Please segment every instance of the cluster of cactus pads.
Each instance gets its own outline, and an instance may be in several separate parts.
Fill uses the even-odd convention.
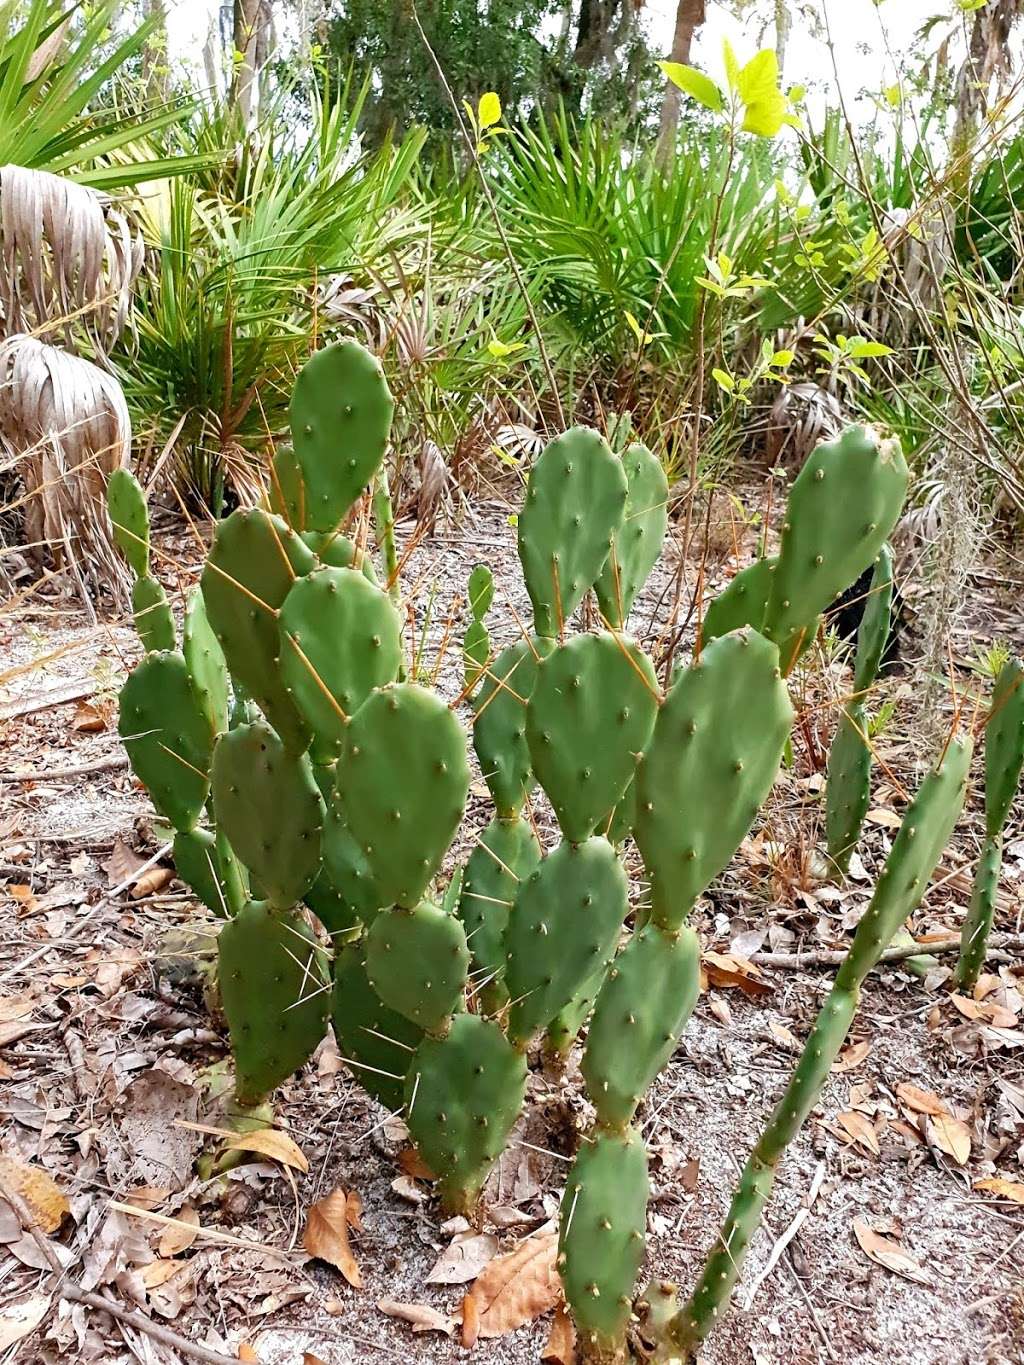
[[[863,703],[884,644],[892,566],[884,544],[904,501],[908,474],[898,447],[854,428],[814,453],[792,487],[779,555],[745,570],[707,612],[700,654],[661,692],[651,660],[624,631],[633,603],[658,557],[667,525],[667,482],[658,461],[640,444],[615,455],[599,433],[578,427],[551,441],[532,466],[518,523],[519,553],[534,620],[497,652],[485,623],[495,586],[483,567],[471,576],[464,656],[473,745],[495,812],[443,897],[436,880],[462,820],[470,781],[467,735],[453,705],[405,675],[390,505],[382,468],[394,406],[378,361],[348,341],[316,353],[298,376],[290,408],[292,441],[274,457],[271,506],[237,510],[218,525],[203,576],[187,607],[180,649],[166,596],[151,573],[145,498],[128,473],[111,477],[109,505],[117,539],[137,576],[135,615],[147,653],[122,689],[120,727],[134,770],[173,829],[177,870],[223,924],[218,935],[219,979],[241,1105],[257,1104],[310,1057],[331,1020],[342,1056],[364,1088],[403,1117],[448,1209],[471,1211],[522,1110],[532,1047],[563,1055],[589,1017],[582,1071],[595,1116],[567,1180],[558,1263],[585,1351],[597,1358],[622,1352],[644,1246],[648,1183],[646,1150],[634,1120],[645,1093],[670,1057],[698,997],[700,948],[687,917],[742,842],[775,780],[794,718],[786,678],[833,598],[874,563],[876,580],[858,647],[856,684],[830,777],[829,841],[840,864],[855,839],[867,798]],[[719,1245],[690,1306],[664,1315],[666,1351],[681,1353],[701,1338],[723,1304],[768,1194],[776,1161],[814,1103],[852,1019],[861,981],[922,896],[963,799],[970,745],[954,741],[910,808],[870,907],[775,1118],[750,1159]],[[1024,744],[1020,688],[989,722],[1001,735],[990,777],[989,844],[996,850]],[[649,894],[632,914],[622,848],[631,836],[642,857]],[[543,852],[530,798],[539,783],[557,819],[562,842]],[[569,620],[593,588],[602,628],[569,634]],[[368,551],[371,506],[388,581],[378,582]],[[991,899],[979,893],[981,928]]]

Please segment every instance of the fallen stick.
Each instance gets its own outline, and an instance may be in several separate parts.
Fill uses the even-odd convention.
[[[30,1207],[18,1193],[5,1186],[2,1190],[2,1198],[10,1205],[26,1230],[32,1237],[58,1280],[55,1291],[59,1297],[102,1311],[160,1343],[207,1365],[237,1365],[237,1357],[231,1357],[195,1342],[154,1321],[140,1310],[128,1309],[104,1295],[84,1290],[75,1283],[63,1280],[64,1270],[51,1243],[38,1227]]]
[[[760,1288],[773,1271],[786,1248],[793,1239],[808,1216],[820,1190],[825,1174],[825,1166],[823,1162],[817,1166],[810,1188],[801,1203],[801,1207],[783,1234],[777,1239],[763,1268],[750,1285],[744,1305],[745,1311],[749,1312]]]
[[[818,966],[837,965],[843,961],[847,954],[845,949],[832,950],[817,950],[793,954],[756,952],[750,955],[749,960],[754,964],[784,969],[799,969]],[[890,948],[881,954],[879,962],[896,962],[919,956],[935,955],[959,950],[961,937],[957,934],[943,938]],[[1024,949],[1024,934],[1000,934],[991,936],[987,957],[989,961],[1008,963],[1017,960],[1017,954]]]
[[[127,754],[121,753],[83,764],[47,771],[18,770],[6,773],[0,773],[0,781],[6,780],[21,783],[45,783],[72,779],[93,774],[126,768],[129,762]]]

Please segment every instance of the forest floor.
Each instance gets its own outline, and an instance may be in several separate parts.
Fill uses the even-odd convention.
[[[301,1148],[308,1170],[289,1148],[249,1153],[226,1176],[200,1180],[194,1160],[224,1119],[226,1037],[203,1003],[212,924],[162,860],[131,892],[109,893],[163,846],[146,798],[125,767],[116,731],[116,687],[139,653],[131,627],[91,624],[51,583],[9,612],[0,625],[0,726],[4,747],[0,830],[0,1188],[22,1179],[24,1165],[50,1177],[19,1188],[46,1226],[67,1283],[97,1293],[225,1356],[282,1365],[374,1361],[507,1365],[572,1360],[554,1305],[551,1226],[577,1135],[588,1120],[576,1053],[562,1075],[532,1070],[526,1116],[489,1184],[480,1228],[443,1220],[415,1163],[400,1118],[387,1116],[347,1075],[332,1039],[274,1098],[276,1124]],[[999,954],[970,1000],[950,994],[948,952],[922,978],[893,962],[869,979],[853,1032],[813,1117],[785,1157],[765,1225],[753,1241],[732,1311],[704,1349],[708,1365],[798,1365],[811,1361],[999,1364],[1024,1361],[1024,947]],[[759,825],[698,909],[708,979],[693,1019],[638,1117],[652,1158],[646,1275],[690,1286],[717,1229],[739,1168],[782,1087],[835,968],[759,965],[758,956],[842,948],[868,897],[922,756],[908,721],[916,698],[907,672],[895,671],[881,686],[896,711],[879,738],[871,811],[849,879],[840,887],[820,879],[821,771],[836,708],[847,674],[835,658],[808,683],[808,717]],[[0,1361],[161,1363],[190,1358],[133,1325],[61,1296],[42,1249],[0,1198]],[[478,502],[470,515],[421,539],[406,568],[428,673],[473,563],[490,562],[499,588],[493,617],[527,614],[506,507]],[[980,837],[978,765],[969,810],[911,927],[917,939],[955,932],[965,908]],[[1024,645],[1022,565],[995,553],[973,579],[972,639]],[[465,1347],[462,1298],[490,1259],[523,1248],[485,1326],[523,1325]],[[1018,808],[1009,830],[995,931],[1019,936],[1024,918],[1024,832]],[[197,545],[176,526],[160,529],[158,569],[169,590],[195,581]],[[302,1249],[311,1206],[335,1190],[333,1246],[350,1279]],[[641,640],[657,632],[676,565],[668,556],[644,592],[632,625]],[[438,666],[437,683],[449,697],[459,692],[461,616],[455,609],[451,646]],[[490,816],[485,789],[477,777],[453,866]],[[800,1228],[762,1283],[772,1247],[802,1211]],[[955,649],[958,687],[970,689],[968,637]],[[738,567],[724,555],[708,564],[714,590]],[[4,1353],[16,1316],[39,1323]],[[537,817],[554,842],[553,823],[537,802]]]

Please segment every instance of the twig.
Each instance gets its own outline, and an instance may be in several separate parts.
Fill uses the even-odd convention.
[[[3,1189],[3,1198],[12,1208],[24,1227],[36,1243],[53,1273],[59,1278],[55,1291],[61,1298],[84,1305],[105,1313],[181,1354],[212,1365],[237,1365],[237,1359],[190,1340],[154,1321],[141,1311],[127,1309],[103,1295],[84,1290],[77,1284],[63,1280],[64,1269],[50,1241],[40,1230],[30,1208],[19,1194],[5,1185]]]
[[[758,965],[786,969],[799,969],[818,966],[837,965],[847,957],[846,949],[812,951],[794,954],[757,952],[748,959]],[[888,948],[881,955],[880,962],[902,961],[917,956],[935,955],[958,950],[961,942],[959,933],[945,938]],[[1014,953],[1024,948],[1024,934],[1001,934],[992,936],[989,942],[988,960],[999,962],[1011,962],[1016,960]]]
[[[761,1286],[772,1273],[784,1251],[807,1218],[821,1188],[825,1173],[825,1163],[819,1162],[809,1189],[802,1202],[800,1209],[785,1231],[776,1241],[765,1265],[749,1287],[743,1310],[749,1312]]]
[[[48,771],[17,770],[6,773],[0,773],[0,781],[4,780],[21,783],[42,783],[68,780],[94,774],[122,769],[128,766],[128,754],[122,753],[113,755],[91,762]]]

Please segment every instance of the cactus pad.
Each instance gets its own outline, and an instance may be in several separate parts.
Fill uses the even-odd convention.
[[[197,586],[189,598],[184,617],[182,649],[199,703],[208,717],[215,735],[227,730],[229,702],[229,680],[223,652],[208,622],[201,589]]]
[[[216,915],[227,918],[233,913],[222,882],[218,860],[215,835],[210,831],[197,828],[190,830],[177,832],[174,839],[173,854],[176,872],[206,906]]]
[[[601,612],[610,626],[623,627],[639,591],[648,577],[660,553],[668,522],[668,480],[660,461],[642,444],[632,444],[622,454],[622,462],[627,475],[628,489],[623,521],[613,535],[611,553],[594,585]]]
[[[173,616],[165,591],[157,579],[147,575],[137,579],[132,589],[132,605],[134,625],[145,650],[150,652],[175,650],[176,636]]]
[[[557,636],[599,574],[608,556],[614,534],[622,525],[627,497],[627,477],[622,462],[613,455],[604,438],[593,430],[577,427],[548,443],[530,472],[524,505],[518,520],[519,552],[527,588],[533,608],[536,634],[549,638]]]
[[[474,969],[480,979],[475,985],[488,1012],[499,1007],[508,999],[503,980],[505,963],[504,936],[519,884],[529,876],[539,863],[541,850],[531,825],[525,819],[496,819],[489,824],[467,862],[459,905],[459,916],[465,929]]]
[[[558,846],[520,887],[506,934],[506,984],[511,1000],[508,1029],[510,1038],[522,1045],[543,1030],[612,955],[627,909],[627,885],[625,873],[611,845],[602,837],[593,837],[580,844],[565,842]]]
[[[646,1149],[638,1133],[629,1128],[623,1133],[602,1132],[580,1149],[567,1183],[560,1215],[559,1266],[567,1300],[585,1347],[593,1356],[620,1351],[631,1312],[633,1286],[644,1255],[647,1201],[649,1192]]]
[[[332,886],[364,923],[369,924],[379,910],[389,903],[374,884],[369,863],[345,822],[340,803],[336,797],[327,800],[326,816],[322,836],[322,854],[325,868]]]
[[[773,574],[778,560],[774,558],[760,558],[737,573],[728,585],[708,606],[701,626],[701,638],[704,645],[719,637],[746,626],[762,631]]]
[[[459,721],[439,697],[417,684],[394,684],[373,693],[351,718],[339,767],[338,791],[345,823],[364,853],[372,880],[386,904],[415,905],[421,898],[443,858],[461,819],[470,783],[465,736]]]
[[[334,968],[333,1023],[339,1051],[362,1087],[390,1110],[398,1110],[403,1106],[404,1079],[413,1052],[423,1037],[422,1031],[401,1015],[385,1006],[371,986],[366,970],[363,943],[350,943],[336,954]]]
[[[592,1011],[609,969],[607,963],[602,963],[596,971],[584,982],[571,1001],[558,1012],[547,1028],[544,1040],[544,1051],[548,1057],[565,1059],[570,1051],[579,1033]]]
[[[582,1063],[582,1071],[600,1123],[606,1127],[623,1128],[632,1120],[639,1100],[671,1055],[679,1036],[697,1000],[700,975],[700,945],[695,932],[687,927],[668,933],[649,923],[615,959],[597,999]]]
[[[636,644],[624,636],[603,633],[579,635],[554,650],[537,668],[537,678],[527,710],[526,733],[533,770],[550,798],[564,836],[576,843],[587,838],[620,800],[633,777],[637,759],[651,736],[660,697],[652,664]]]
[[[909,473],[897,440],[878,441],[859,426],[849,427],[835,442],[822,444],[808,457],[790,492],[777,564],[772,580],[765,618],[764,634],[779,644],[782,670],[788,672],[799,650],[799,642],[823,611],[871,565],[899,517],[907,491]]]
[[[384,1003],[426,1031],[436,1032],[442,1029],[461,1002],[469,968],[469,953],[462,923],[436,906],[424,901],[414,909],[382,910],[373,921],[366,936],[366,970],[373,988]]]
[[[296,379],[289,408],[294,464],[301,478],[304,500],[304,519],[292,522],[306,529],[330,531],[339,524],[383,461],[395,406],[379,361],[355,341],[349,340],[321,349],[306,362]],[[282,492],[288,497],[293,481],[282,479]]]
[[[677,927],[686,918],[696,899],[727,864],[750,827],[775,778],[794,713],[779,673],[776,647],[750,628],[716,639],[705,648],[699,660],[678,676],[660,709],[653,735],[637,770],[637,811],[634,835],[651,880],[654,919],[664,927]]]
[[[483,775],[500,816],[507,819],[515,816],[535,784],[525,734],[527,703],[535,685],[538,662],[553,647],[550,641],[524,639],[502,651],[492,665],[474,702],[473,742]]]
[[[346,721],[374,689],[396,680],[401,663],[401,622],[387,595],[372,584],[357,570],[322,567],[295,581],[278,615],[281,638],[280,671],[287,689],[312,733],[311,754],[314,762],[330,762],[340,753]]]
[[[202,578],[202,590],[209,621],[223,650],[231,675],[257,703],[289,749],[301,752],[308,741],[308,732],[286,690],[278,665],[280,646],[277,615],[295,579],[310,571],[316,563],[311,552],[281,519],[258,509],[238,509],[219,525]]]
[[[826,800],[826,841],[829,858],[839,872],[846,873],[870,802],[871,752],[864,739],[868,722],[864,707],[853,701],[843,712],[829,751],[827,769]]]
[[[858,628],[855,660],[854,689],[858,694],[866,691],[875,681],[890,633],[893,590],[893,557],[891,547],[883,545],[877,557],[860,624]]]
[[[986,830],[991,839],[1004,827],[1019,782],[1024,759],[1024,667],[1019,660],[1010,659],[1000,671],[993,692],[990,716],[985,728],[985,786]]]
[[[523,1105],[526,1083],[526,1058],[514,1050],[496,1024],[472,1014],[459,1014],[444,1039],[425,1038],[410,1061],[405,1087],[406,1123],[424,1161],[437,1175],[443,1203],[452,1211],[469,1212],[477,1200],[492,1166],[499,1156]]]
[[[264,1097],[308,1060],[324,1035],[329,1003],[328,980],[323,956],[301,914],[273,909],[263,902],[252,902],[224,925],[218,938],[218,974],[224,1009],[228,1022],[236,1072],[236,1094],[240,1103],[252,1104]]]
[[[238,856],[257,879],[266,896],[276,905],[287,907],[298,901],[315,883],[320,867],[321,830],[324,818],[323,802],[307,757],[289,753],[275,733],[265,723],[240,725],[219,737],[213,761],[213,799],[216,818]]]
[[[120,693],[119,731],[134,772],[146,788],[158,811],[179,830],[192,829],[201,814],[210,789],[210,768],[213,745],[212,728],[196,697],[183,655],[170,651],[149,653],[128,677]]]
[[[340,569],[357,568],[370,583],[377,584],[377,575],[370,555],[364,551],[359,551],[351,539],[338,533],[304,532],[300,537],[324,566]]]
[[[145,493],[138,481],[127,468],[117,468],[110,475],[107,485],[107,504],[115,541],[124,555],[136,578],[141,579],[149,575],[150,528]]]
[[[334,943],[344,942],[348,937],[355,937],[362,924],[361,918],[347,900],[334,886],[327,867],[323,865],[313,887],[304,895],[304,902],[315,915]]]

